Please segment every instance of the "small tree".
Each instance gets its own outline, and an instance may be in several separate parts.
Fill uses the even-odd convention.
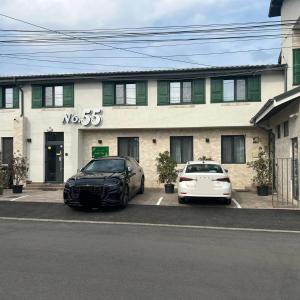
[[[256,173],[256,174],[252,179],[254,183],[258,186],[267,186],[269,185],[271,181],[271,177],[272,173],[270,160],[267,155],[265,151],[262,150],[262,148],[259,148],[258,157],[258,159],[254,161],[250,162],[247,163],[248,166],[253,169]]]
[[[3,193],[3,191],[5,184],[6,173],[1,167],[1,163],[0,166],[0,195],[4,194]]]
[[[14,185],[21,185],[23,181],[27,178],[28,166],[27,160],[26,158],[19,155],[13,157],[11,165],[12,172],[12,176]]]
[[[177,177],[177,173],[175,169],[177,165],[176,161],[172,158],[170,156],[168,151],[164,151],[166,152],[160,153],[156,159],[157,163],[157,172],[159,176],[159,182],[162,183],[170,184],[176,181]]]

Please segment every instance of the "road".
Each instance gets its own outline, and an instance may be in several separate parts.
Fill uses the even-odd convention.
[[[0,270],[0,299],[156,299],[299,299],[300,289],[300,231],[296,232],[298,212],[278,211],[274,212],[264,211],[265,219],[265,229],[256,232],[248,225],[255,224],[261,225],[260,210],[256,221],[252,210],[244,210],[244,224],[242,224],[241,210],[215,209],[206,208],[199,210],[197,219],[191,210],[181,208],[182,220],[178,219],[178,208],[147,207],[148,213],[147,223],[153,219],[153,223],[147,224],[134,223],[144,217],[146,208],[142,206],[131,206],[126,210],[89,213],[73,211],[61,206],[42,206],[35,204],[27,204],[26,208],[19,203],[1,203],[0,208]],[[229,223],[228,218],[235,215],[226,215],[227,211],[236,211],[236,227],[217,227]],[[225,215],[223,223],[216,220],[222,213]],[[282,225],[280,213],[286,218],[285,226]],[[278,213],[279,222],[272,221]],[[163,218],[168,226],[161,226]],[[208,225],[215,225],[214,229],[209,229]],[[118,220],[125,224],[116,224]],[[195,226],[190,229],[188,224]],[[37,220],[38,215],[42,220]]]

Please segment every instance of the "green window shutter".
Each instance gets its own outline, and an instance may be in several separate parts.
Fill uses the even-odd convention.
[[[300,85],[300,49],[294,49],[293,52],[293,84],[296,85]]]
[[[157,84],[157,99],[158,105],[168,105],[170,102],[169,89],[170,89],[169,85],[170,85],[169,81],[158,81]]]
[[[0,108],[3,108],[4,107],[3,102],[3,89],[4,88],[0,87]]]
[[[14,87],[13,90],[13,108],[19,108],[19,89],[18,87]]]
[[[247,92],[247,100],[252,102],[261,101],[261,77],[259,76],[250,76],[252,77],[248,77]]]
[[[136,105],[147,105],[147,82],[143,81],[144,82],[137,82],[136,85]]]
[[[211,81],[211,103],[218,103],[223,102],[223,79],[216,78],[212,78]]]
[[[196,79],[198,80],[193,80],[192,85],[192,103],[197,104],[205,104],[205,80],[201,79]]]
[[[72,84],[68,85],[64,85],[63,88],[63,106],[66,107],[74,107],[74,85]]]
[[[43,103],[43,99],[42,94],[43,96],[42,90],[42,86],[32,86],[32,108],[41,108]]]
[[[114,92],[115,87],[114,83],[104,82],[103,83],[103,106],[113,106],[115,102],[114,100],[115,90]]]

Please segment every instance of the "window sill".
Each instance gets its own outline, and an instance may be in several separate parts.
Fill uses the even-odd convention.
[[[177,103],[179,104],[169,104],[164,106],[168,106],[170,108],[192,108],[196,106],[197,105],[190,103],[192,104],[186,103],[179,103],[181,104]]]
[[[114,108],[112,109],[138,109],[138,106],[136,105],[115,105],[110,107]]]

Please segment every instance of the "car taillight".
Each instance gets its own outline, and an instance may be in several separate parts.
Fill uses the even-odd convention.
[[[226,182],[230,183],[230,179],[227,177],[223,177],[225,178],[219,178],[214,181]]]
[[[179,182],[188,181],[192,181],[195,179],[186,177],[180,177],[179,180]]]

